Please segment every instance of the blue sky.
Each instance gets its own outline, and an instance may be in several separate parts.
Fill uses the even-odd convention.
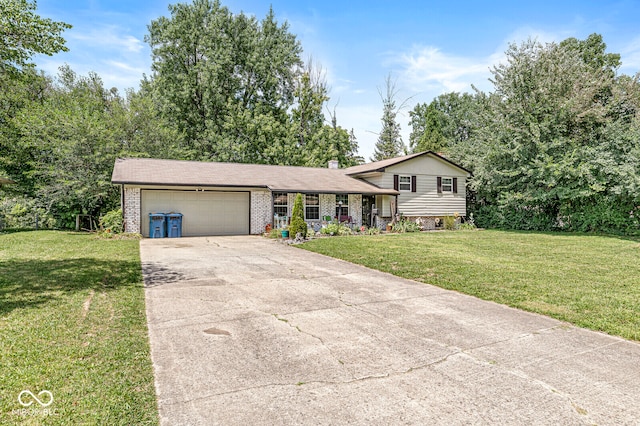
[[[503,61],[503,53],[510,42],[520,43],[530,37],[543,42],[560,41],[569,37],[584,39],[593,32],[602,34],[610,52],[620,53],[622,57],[621,73],[634,74],[640,70],[640,1],[542,1],[530,2],[498,1],[490,2],[468,1],[371,1],[227,0],[221,3],[235,13],[243,12],[261,18],[265,16],[271,4],[279,22],[287,21],[302,44],[305,60],[310,57],[324,69],[331,92],[330,108],[336,108],[338,123],[348,129],[353,128],[359,142],[361,155],[368,159],[372,154],[379,130],[382,105],[379,93],[384,87],[385,77],[390,73],[397,82],[399,102],[410,99],[399,117],[405,144],[409,137],[408,112],[417,102],[429,102],[441,93],[471,91],[471,83],[482,90],[491,90],[489,68]],[[144,41],[148,23],[160,16],[169,16],[167,6],[175,1],[151,0],[38,0],[38,14],[74,25],[65,35],[70,52],[36,58],[37,66],[54,75],[60,65],[67,63],[78,73],[98,72],[107,87],[137,88],[143,73],[150,74],[150,49]]]

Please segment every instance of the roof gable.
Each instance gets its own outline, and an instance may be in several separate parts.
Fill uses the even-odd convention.
[[[355,166],[345,169],[345,173],[352,176],[362,174],[374,172],[384,172],[389,167],[394,166],[413,159],[424,156],[431,156],[463,171],[466,173],[471,174],[471,172],[463,167],[432,151],[423,151],[425,152],[416,153],[408,155]]]

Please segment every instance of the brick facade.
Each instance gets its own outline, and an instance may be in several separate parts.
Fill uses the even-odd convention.
[[[125,232],[137,233],[141,233],[141,221],[140,217],[141,205],[141,193],[140,188],[129,187],[125,187],[124,192],[124,207],[123,211],[124,221],[124,228]]]
[[[273,223],[273,209],[272,204],[273,202],[272,193],[266,190],[264,191],[251,191],[251,204],[250,209],[251,213],[250,224],[250,234],[258,235],[264,232],[267,225]]]
[[[332,218],[336,215],[336,199],[335,194],[320,194],[320,216],[321,220],[324,216],[328,216]]]
[[[420,216],[418,217],[412,216],[410,217],[405,217],[406,220],[409,220],[418,223],[423,229],[424,230],[435,230],[436,228],[436,217],[430,216]]]
[[[288,217],[291,218],[292,216],[293,207],[294,205],[297,194],[298,193],[288,193]],[[304,196],[303,198],[303,205],[304,203]]]
[[[362,194],[349,194],[349,214],[352,218],[352,222],[358,226],[362,225]]]

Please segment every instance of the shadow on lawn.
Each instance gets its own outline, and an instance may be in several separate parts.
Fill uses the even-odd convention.
[[[0,262],[0,316],[9,313],[15,309],[35,307],[44,303],[57,299],[61,293],[66,293],[93,289],[97,291],[108,291],[127,286],[141,285],[142,279],[139,263],[134,261],[108,261],[91,258],[79,258],[64,260],[9,260]]]

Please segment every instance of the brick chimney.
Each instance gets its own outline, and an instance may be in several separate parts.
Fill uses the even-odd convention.
[[[338,169],[339,167],[339,161],[337,160],[329,160],[328,163],[328,168],[331,169]]]

